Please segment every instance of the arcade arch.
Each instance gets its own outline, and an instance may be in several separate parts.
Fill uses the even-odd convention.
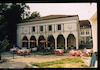
[[[24,36],[22,40],[22,47],[24,47],[28,48],[28,40],[27,36]]]
[[[49,41],[48,46],[49,47],[51,47],[51,49],[55,49],[55,40],[53,36],[52,35],[47,37],[49,38],[47,40]]]
[[[34,42],[30,42],[30,48],[36,47],[36,40],[35,36],[31,36],[30,41],[34,40],[32,41]]]
[[[67,38],[67,48],[70,49],[76,49],[76,39],[74,35],[73,34],[69,34]]]
[[[57,41],[57,48],[60,49],[65,49],[65,39],[63,35],[61,33],[59,36],[58,34]]]

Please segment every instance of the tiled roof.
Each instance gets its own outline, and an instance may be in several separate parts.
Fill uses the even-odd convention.
[[[36,21],[45,20],[54,19],[61,18],[70,17],[79,16],[77,15],[50,15],[46,16],[33,19],[28,20],[29,22]]]
[[[80,27],[86,26],[90,28],[91,26],[90,22],[88,21],[90,20],[81,20],[80,22],[79,20]]]

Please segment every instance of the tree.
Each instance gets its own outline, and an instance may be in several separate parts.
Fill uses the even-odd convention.
[[[0,18],[0,61],[1,59],[1,51],[2,53],[4,49],[5,51],[5,49],[9,44],[8,36],[6,31],[7,31],[6,27],[8,23],[6,22],[4,18],[3,13],[7,8],[8,5],[4,3],[0,3],[0,15],[1,13]]]
[[[5,20],[8,22],[7,29],[8,31],[7,32],[8,38],[10,42],[10,43],[14,43],[15,45],[16,41],[16,35],[17,23],[23,22],[22,21],[22,16],[24,12],[25,14],[25,9],[28,9],[26,8],[30,9],[29,8],[28,5],[27,7],[25,3],[14,3],[10,6],[11,7],[7,9],[4,13]]]
[[[5,3],[0,3],[0,38],[1,36],[0,41],[0,54],[1,54],[2,51],[8,46],[10,46],[8,45],[14,43],[15,45],[16,41],[16,33],[17,25],[16,27],[17,23],[22,22],[22,14],[25,13],[25,9],[29,9],[29,7],[24,3],[9,3],[11,4]],[[1,55],[0,55],[0,59],[1,59]]]
[[[29,18],[30,19],[39,18],[40,17],[40,13],[36,11],[34,11]]]

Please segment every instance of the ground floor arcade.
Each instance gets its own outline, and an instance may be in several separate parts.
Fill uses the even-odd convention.
[[[31,35],[30,37],[26,35],[23,35],[22,39],[21,40],[21,46],[24,47],[30,48],[38,46],[37,47],[40,49],[44,49],[44,47],[50,47],[52,49],[78,49],[79,44],[79,40],[77,39],[79,39],[77,35],[76,33],[76,35],[71,33],[67,35],[63,34],[60,34],[56,35],[58,34],[54,35],[38,35],[40,36],[36,35]],[[44,43],[43,41],[42,43],[41,40],[44,40]],[[46,43],[45,41],[49,41],[47,42]]]

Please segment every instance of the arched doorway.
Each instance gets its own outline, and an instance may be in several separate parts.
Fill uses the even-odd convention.
[[[65,40],[64,36],[60,34],[59,36],[58,34],[57,41],[57,49],[65,49]]]
[[[73,34],[70,34],[67,39],[67,45],[68,49],[76,49],[76,40]]]
[[[34,40],[32,41],[34,42],[30,42],[30,48],[36,47],[36,41],[35,43],[36,39],[35,36],[31,36],[30,41]]]
[[[22,47],[24,47],[28,48],[28,39],[25,35],[22,40]]]
[[[49,41],[48,46],[49,47],[52,49],[55,49],[55,40],[53,36],[51,35],[50,37],[49,35],[47,40]]]
[[[42,40],[45,40],[44,36],[40,36],[38,40],[38,48],[40,49],[44,49],[45,46],[46,48],[46,43],[45,42],[43,43],[39,42]]]

